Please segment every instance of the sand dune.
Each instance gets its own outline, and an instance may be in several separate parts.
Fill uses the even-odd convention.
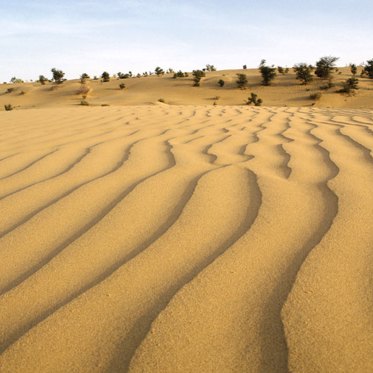
[[[373,372],[373,322],[372,271],[373,235],[373,111],[366,109],[342,109],[295,107],[190,106],[158,104],[120,107],[70,107],[21,110],[0,114],[0,372],[153,372],[352,373]]]

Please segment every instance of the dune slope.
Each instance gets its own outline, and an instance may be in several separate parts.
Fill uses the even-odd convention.
[[[0,113],[0,372],[156,372],[349,373],[367,373],[373,371],[373,299],[372,295],[373,211],[373,112],[369,110],[345,109],[227,106],[173,106],[159,104],[146,106],[34,109]]]

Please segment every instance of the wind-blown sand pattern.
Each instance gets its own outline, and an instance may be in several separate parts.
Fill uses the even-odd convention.
[[[282,107],[172,106],[159,104],[151,106],[33,109],[0,114],[0,372],[131,372],[168,373],[187,372],[372,373],[373,367],[373,112],[369,110]]]

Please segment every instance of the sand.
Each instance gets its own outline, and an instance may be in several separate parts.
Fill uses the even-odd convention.
[[[141,105],[98,107],[70,106],[0,112],[0,372],[73,372],[190,373],[195,372],[316,373],[369,373],[373,371],[373,228],[373,111],[368,109],[307,107],[270,107],[146,104]]]

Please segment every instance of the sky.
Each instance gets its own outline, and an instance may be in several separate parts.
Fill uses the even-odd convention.
[[[40,74],[50,77],[52,67],[64,70],[67,78],[75,78],[85,72],[92,76],[99,75],[105,70],[113,74],[119,72],[140,72],[152,70],[157,66],[187,71],[203,67],[207,64],[213,64],[219,69],[241,68],[244,63],[249,67],[257,67],[263,58],[270,64],[290,66],[300,62],[315,63],[319,57],[330,55],[340,57],[339,66],[354,63],[359,64],[373,57],[373,0],[313,0],[308,2],[301,0],[230,0],[207,0],[203,1],[167,0],[150,1],[146,0],[0,0],[0,81],[8,81],[14,76],[25,80],[38,78]]]

